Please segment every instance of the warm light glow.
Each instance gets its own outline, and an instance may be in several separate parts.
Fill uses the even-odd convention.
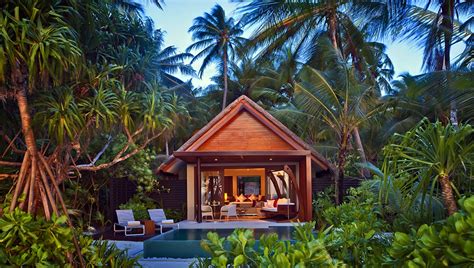
[[[227,193],[224,193],[224,201],[227,201],[228,196]]]

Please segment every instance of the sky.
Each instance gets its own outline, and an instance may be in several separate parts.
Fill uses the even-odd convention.
[[[193,19],[204,14],[204,12],[209,12],[215,4],[221,5],[226,12],[226,16],[238,16],[234,11],[238,6],[238,3],[231,3],[227,0],[216,1],[210,0],[166,0],[162,10],[150,4],[145,7],[145,14],[153,19],[156,28],[162,29],[165,33],[165,44],[168,46],[172,45],[178,48],[178,51],[183,52],[189,45],[193,43],[191,36],[188,30],[192,23]],[[396,76],[403,73],[408,72],[413,75],[421,72],[422,60],[422,50],[416,47],[415,43],[405,42],[401,42],[391,43],[387,45],[387,53],[393,62]],[[205,70],[202,79],[196,78],[192,79],[193,85],[198,86],[206,86],[211,83],[210,79],[216,72],[216,68],[212,67]],[[459,44],[452,47],[452,55],[457,55],[461,53],[463,49],[463,45]],[[193,66],[197,71],[200,66],[200,62],[196,62]],[[184,80],[190,79],[191,77],[176,75]],[[248,37],[252,32],[246,32],[243,37]]]

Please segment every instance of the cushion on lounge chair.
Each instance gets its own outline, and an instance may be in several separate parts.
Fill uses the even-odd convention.
[[[139,221],[128,221],[127,224],[127,226],[140,226],[141,224],[141,222]]]

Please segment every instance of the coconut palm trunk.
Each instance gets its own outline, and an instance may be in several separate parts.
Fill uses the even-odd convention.
[[[441,188],[441,193],[443,200],[445,206],[449,215],[453,214],[458,210],[454,196],[449,176],[450,175],[444,174],[439,177],[439,180]]]
[[[358,127],[356,127],[353,132],[353,135],[356,146],[359,153],[361,162],[365,164],[366,162],[367,164],[367,160],[365,152],[361,139]],[[365,168],[361,168],[360,172],[362,176],[366,178],[370,175],[368,170]]]
[[[328,17],[328,31],[329,37],[333,46],[336,50],[338,49],[337,30],[337,21],[336,12],[335,10],[331,10]]]
[[[224,82],[224,89],[222,105],[222,110],[224,110],[226,106],[228,90],[228,61],[227,52],[224,48],[223,57],[223,72],[224,78],[223,76]]]
[[[349,137],[349,135],[344,129],[341,134],[341,139],[339,147],[339,149],[337,157],[337,174],[334,179],[335,187],[335,203],[338,205],[342,203],[343,197],[343,185],[345,173],[345,169],[344,168],[346,161],[347,149]]]
[[[328,16],[328,32],[329,38],[333,46],[336,51],[340,52],[339,50],[337,30],[337,19],[336,10],[331,10]],[[360,156],[361,160],[361,162],[365,164],[367,162],[365,152],[360,136],[358,128],[356,128],[353,133],[356,146]],[[363,168],[360,171],[362,176],[364,177],[368,177],[369,175],[367,170]],[[338,178],[341,180],[344,178]],[[344,153],[344,159],[345,157],[345,153]],[[345,158],[344,161],[345,163]]]
[[[442,1],[441,8],[442,20],[441,25],[444,30],[443,40],[444,42],[444,52],[442,56],[443,57],[442,62],[442,69],[448,71],[447,76],[448,74],[447,81],[449,87],[449,72],[451,68],[450,61],[450,52],[452,43],[452,39],[454,28],[454,0],[448,0],[446,1]],[[449,117],[450,121],[454,126],[458,126],[457,109],[457,103],[453,100],[450,105],[450,113]]]

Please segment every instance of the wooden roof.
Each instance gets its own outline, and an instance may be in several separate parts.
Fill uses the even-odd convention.
[[[241,96],[229,105],[205,126],[197,132],[185,143],[165,162],[158,168],[158,172],[173,173],[177,173],[179,168],[184,162],[178,158],[184,159],[191,162],[192,157],[217,155],[230,157],[231,155],[235,155],[250,157],[266,153],[270,156],[274,155],[278,157],[301,155],[309,153],[313,161],[323,169],[331,169],[331,165],[326,159],[260,106],[246,96]]]

